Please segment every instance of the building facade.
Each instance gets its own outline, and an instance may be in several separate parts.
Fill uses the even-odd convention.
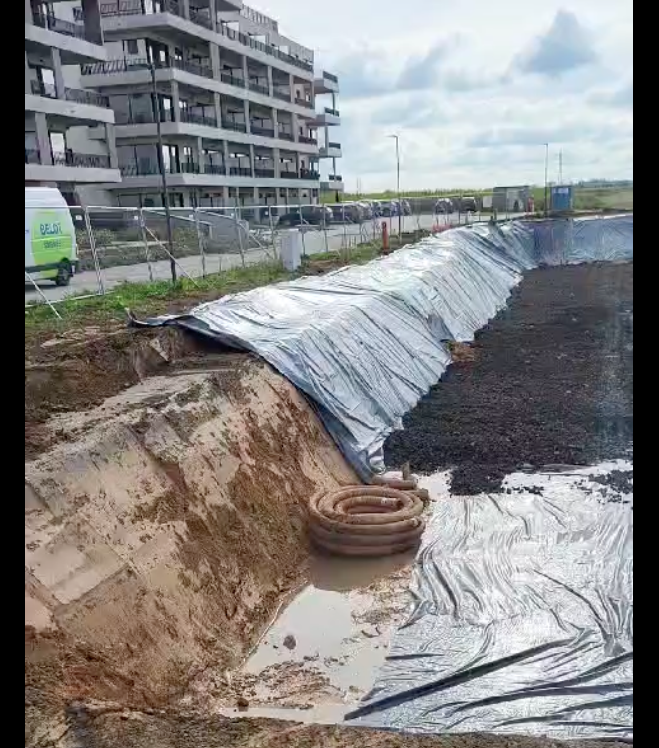
[[[317,202],[321,187],[321,162],[332,178],[324,180],[335,192],[343,188],[336,166],[342,147],[331,134],[341,122],[337,106],[338,80],[329,73],[314,74],[314,52],[280,34],[278,22],[234,0],[107,0],[99,7],[105,55],[82,66],[82,86],[107,98],[115,118],[116,153],[122,181],[107,183],[108,201],[121,206],[161,206],[164,199],[161,166],[165,169],[170,203],[175,207],[290,204]],[[316,95],[323,104],[317,111]]]
[[[57,186],[71,204],[89,203],[107,199],[107,186],[121,183],[114,128],[115,117],[108,98],[79,84],[81,65],[102,63],[106,58],[103,37],[99,0],[84,0],[80,3],[42,3],[35,0],[25,0],[25,185]]]

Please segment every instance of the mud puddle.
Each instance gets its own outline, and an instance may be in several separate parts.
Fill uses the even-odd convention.
[[[321,556],[312,556],[309,569],[309,583],[288,602],[241,668],[232,672],[207,671],[198,680],[184,701],[185,705],[202,704],[213,713],[287,719],[318,724],[341,723],[346,712],[355,707],[370,690],[379,671],[385,662],[393,635],[405,617],[411,599],[408,591],[414,557],[414,552],[384,559],[355,561]]]

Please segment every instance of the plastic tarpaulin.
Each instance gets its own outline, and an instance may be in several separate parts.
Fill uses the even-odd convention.
[[[505,304],[511,290],[520,280],[522,272],[545,262],[553,264],[594,259],[601,250],[604,259],[625,259],[633,249],[633,217],[529,224],[514,222],[502,225],[482,224],[448,231],[361,266],[351,266],[321,277],[306,277],[223,298],[198,306],[188,316],[153,320],[151,324],[171,322],[187,326],[230,345],[258,353],[313,400],[327,428],[347,458],[364,477],[383,467],[381,449],[388,433],[401,426],[403,416],[438,382],[451,359],[445,341],[469,341]],[[599,237],[593,251],[585,251],[594,235]]]
[[[416,564],[412,589],[415,601],[410,619],[399,632],[374,689],[361,708],[347,717],[357,725],[426,733],[458,733],[483,732],[545,736],[561,739],[612,739],[630,743],[633,738],[633,509],[630,496],[607,503],[588,486],[588,475],[600,471],[596,467],[566,475],[509,477],[515,492],[457,500],[450,498],[437,502]],[[524,491],[525,480],[527,487],[542,485],[542,494]]]

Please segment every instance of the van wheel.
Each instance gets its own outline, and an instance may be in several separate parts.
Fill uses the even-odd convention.
[[[70,282],[72,276],[72,272],[70,263],[66,262],[62,262],[59,266],[55,282],[57,286],[68,286]]]

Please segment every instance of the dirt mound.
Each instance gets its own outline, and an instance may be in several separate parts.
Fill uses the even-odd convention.
[[[91,410],[52,417],[43,427],[57,445],[26,465],[26,622],[45,635],[26,639],[26,658],[35,663],[44,651],[47,668],[31,668],[31,692],[43,698],[44,711],[50,711],[49,692],[57,700],[110,698],[123,704],[165,705],[188,684],[190,677],[212,663],[220,669],[232,666],[248,651],[286,594],[303,580],[307,553],[304,506],[310,495],[319,489],[328,490],[356,480],[305,399],[286,381],[264,364],[242,356],[226,358],[209,368],[173,369],[168,377],[154,377]],[[49,675],[68,671],[64,685]],[[88,662],[104,668],[97,679]]]
[[[71,714],[71,731],[85,748],[209,748],[566,748],[564,744],[552,740],[485,736],[419,737],[353,729],[336,726],[308,726],[272,720],[238,719],[170,714],[149,715],[134,713],[100,711],[98,715],[81,710]],[[571,748],[623,748],[619,743],[587,743],[575,742],[569,744]],[[55,748],[65,748],[65,743],[60,743]]]
[[[539,269],[528,273],[507,308],[480,333],[466,356],[464,346],[442,380],[404,420],[405,430],[391,434],[385,445],[385,460],[391,466],[409,461],[414,471],[429,474],[441,469],[455,468],[452,489],[458,495],[500,490],[502,477],[518,468],[551,464],[586,465],[630,455],[633,438],[633,263],[621,265],[601,264]]]

